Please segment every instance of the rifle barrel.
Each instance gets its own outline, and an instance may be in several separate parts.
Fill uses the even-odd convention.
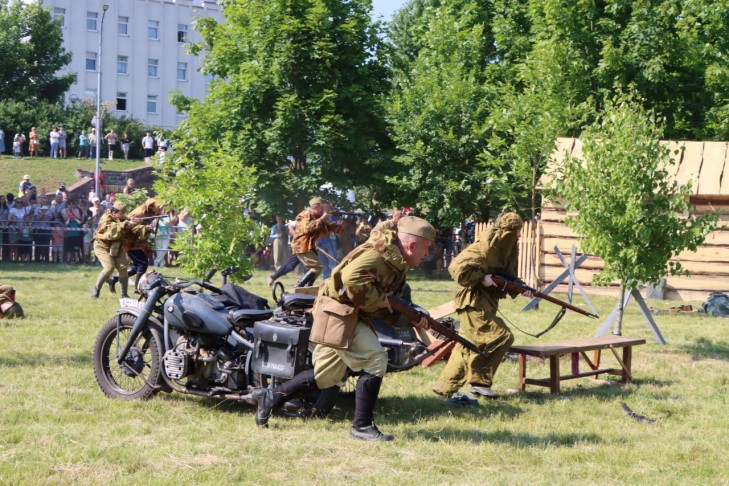
[[[538,291],[526,285],[523,285],[509,280],[499,275],[492,275],[492,279],[497,285],[502,286],[508,289],[523,293],[527,291],[531,291],[534,297],[540,298],[560,306],[591,318],[599,318],[599,316],[586,311],[569,303]]]

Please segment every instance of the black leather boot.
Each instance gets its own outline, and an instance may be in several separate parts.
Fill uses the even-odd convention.
[[[358,380],[355,395],[355,410],[353,423],[349,434],[354,438],[370,441],[392,441],[394,437],[381,432],[374,423],[374,409],[378,396],[383,377],[381,377],[367,373],[363,373]]]
[[[316,272],[312,270],[308,270],[295,284],[294,287],[303,287],[312,285],[315,281],[317,276]]]
[[[307,370],[298,374],[288,381],[272,389],[264,388],[255,389],[252,393],[253,397],[257,402],[257,409],[255,418],[256,424],[260,427],[267,427],[268,421],[273,410],[281,406],[289,397],[305,392],[313,390],[318,390],[314,377],[314,370]]]
[[[119,280],[119,276],[116,274],[110,277],[107,281],[109,288],[110,292],[114,294],[116,293],[115,285]]]
[[[94,286],[91,291],[91,296],[93,299],[97,299],[99,298],[100,290],[99,288]]]

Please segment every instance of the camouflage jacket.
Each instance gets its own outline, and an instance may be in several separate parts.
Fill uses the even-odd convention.
[[[502,270],[512,273],[517,271],[518,255],[516,233],[512,231],[505,231],[491,227],[479,237],[477,241],[468,246],[453,260],[448,269],[453,279],[462,287],[457,293],[455,299],[456,309],[460,310],[469,307],[494,312],[498,307],[498,301],[510,294],[512,298],[519,294],[515,292],[507,293],[496,287],[485,287],[480,283],[484,276]]]
[[[325,281],[321,293],[342,303],[358,308],[362,317],[374,314],[384,318],[388,317],[389,312],[381,307],[386,293],[400,294],[406,281],[408,267],[396,243],[397,234],[393,231],[383,231],[380,238],[375,240],[371,239],[351,252],[333,270],[330,278]]]
[[[292,242],[292,249],[294,254],[303,254],[314,250],[318,239],[329,234],[334,232],[339,233],[343,232],[341,223],[334,223],[326,221],[321,218],[316,218],[308,209],[301,212],[295,219],[296,223],[295,232]]]

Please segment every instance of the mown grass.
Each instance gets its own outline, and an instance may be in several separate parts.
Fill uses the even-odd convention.
[[[353,409],[351,401],[340,400],[332,419],[304,421],[273,417],[269,430],[257,430],[250,407],[180,394],[162,395],[148,401],[128,402],[107,399],[96,386],[91,365],[91,348],[96,332],[118,303],[106,291],[97,302],[88,297],[97,267],[17,265],[1,264],[0,282],[13,284],[29,317],[22,321],[0,321],[0,484],[233,484],[237,483],[352,484],[558,484],[579,481],[584,484],[725,484],[729,475],[724,442],[728,427],[729,340],[726,320],[691,314],[667,314],[656,317],[669,345],[656,345],[633,304],[627,309],[624,335],[646,337],[648,344],[634,349],[634,384],[625,388],[583,380],[564,382],[562,396],[550,396],[547,389],[529,387],[525,393],[481,404],[477,409],[451,408],[429,391],[428,383],[436,379],[443,365],[387,375],[376,414],[379,426],[396,437],[394,444],[370,444],[349,439],[348,429]],[[415,301],[427,308],[452,299],[454,283],[415,275],[411,281]],[[556,307],[544,305],[536,312],[520,313],[524,298],[502,305],[504,314],[525,329],[539,330],[551,320]],[[592,336],[601,323],[570,314],[541,341]],[[498,373],[495,388],[503,392],[516,386],[516,363],[505,362]],[[257,273],[245,287],[268,298],[264,272]],[[657,422],[650,425],[630,419],[620,406],[622,402]],[[614,303],[613,298],[594,298],[599,314],[606,317]],[[533,373],[547,376],[548,366],[535,361],[528,364]],[[535,341],[517,332],[517,343]],[[677,303],[652,302],[657,307],[666,308]],[[295,278],[283,280],[289,288]]]
[[[90,160],[84,159],[78,160],[74,154],[65,159],[53,159],[45,157],[37,158],[24,157],[23,159],[14,159],[10,156],[3,154],[0,160],[0,193],[5,194],[10,192],[17,196],[19,184],[25,174],[30,175],[33,183],[38,189],[39,194],[44,186],[49,193],[55,193],[60,182],[65,182],[68,188],[79,180],[77,173],[77,169],[93,171],[95,167],[95,159]],[[102,170],[123,170],[145,165],[143,160],[131,160],[127,162],[117,159],[111,161],[101,158]]]

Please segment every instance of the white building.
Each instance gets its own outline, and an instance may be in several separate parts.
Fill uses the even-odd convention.
[[[203,0],[43,0],[43,5],[51,8],[52,17],[63,17],[64,48],[74,56],[65,70],[77,73],[77,81],[66,94],[66,103],[85,99],[96,100],[100,30],[103,34],[101,56],[101,102],[115,107],[113,115],[132,117],[152,126],[172,128],[183,118],[170,103],[171,91],[178,90],[184,95],[202,99],[206,95],[208,80],[199,71],[203,58],[187,54],[186,42],[199,42],[202,38],[193,28],[194,18],[210,16],[222,22],[222,8],[215,1]],[[104,4],[109,6],[104,16]]]

